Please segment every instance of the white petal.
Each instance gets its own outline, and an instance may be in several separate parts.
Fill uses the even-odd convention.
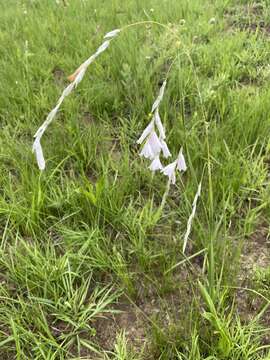
[[[161,140],[161,146],[162,152],[164,157],[167,158],[171,156],[171,154],[165,141],[163,140]]]
[[[154,155],[158,155],[160,153],[162,146],[160,141],[155,131],[152,131],[148,139],[148,142],[151,148]]]
[[[160,118],[158,108],[155,111],[154,117],[155,121],[155,122],[159,131],[160,137],[160,138],[165,139],[166,135],[165,137],[165,131],[162,123]]]
[[[36,157],[39,169],[42,170],[46,169],[45,168],[45,160],[44,158],[42,149],[39,138],[38,138],[34,141],[33,148],[33,152],[35,152]]]
[[[170,164],[163,168],[162,173],[170,178],[171,178],[173,174],[175,174],[176,163],[175,161],[171,163]]]
[[[111,38],[116,37],[114,36],[118,35],[121,30],[120,29],[116,29],[114,30],[113,30],[107,33],[104,37],[104,39]]]
[[[149,167],[150,170],[153,171],[162,170],[163,168],[163,167],[158,156],[156,157],[154,158],[156,159],[154,159]]]
[[[142,157],[144,157],[148,159],[152,159],[154,158],[154,154],[151,147],[147,141],[144,146],[142,150],[139,155]]]
[[[182,149],[181,149],[178,156],[177,161],[177,168],[179,171],[183,171],[183,172],[187,170],[187,168],[184,156],[182,152]]]
[[[153,131],[154,127],[154,123],[152,120],[144,130],[141,136],[137,141],[138,144],[141,144],[152,131]]]
[[[166,80],[165,80],[162,85],[160,89],[159,94],[152,107],[152,108],[151,112],[153,113],[156,109],[157,108],[158,108],[161,101],[163,97],[166,84]]]

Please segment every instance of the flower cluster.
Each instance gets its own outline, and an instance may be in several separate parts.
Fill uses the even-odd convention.
[[[166,79],[162,85],[160,89],[159,94],[152,107],[151,111],[152,115],[152,119],[148,125],[144,130],[137,142],[139,144],[144,144],[142,149],[139,155],[151,160],[151,165],[150,163],[149,169],[154,172],[159,170],[160,171],[169,178],[169,182],[175,184],[176,176],[176,170],[183,171],[187,169],[183,153],[181,149],[177,158],[175,161],[164,167],[163,166],[160,160],[160,153],[166,158],[171,156],[169,149],[165,140],[166,138],[165,130],[160,117],[159,112],[159,106],[163,98],[165,88],[166,84]]]
[[[56,105],[53,109],[48,115],[44,122],[37,131],[34,136],[35,140],[32,147],[33,152],[35,153],[39,169],[44,171],[45,167],[45,160],[43,155],[43,151],[40,142],[41,138],[49,125],[53,120],[66,96],[68,96],[74,88],[76,88],[82,80],[89,65],[103,52],[107,49],[110,44],[111,40],[118,35],[121,30],[116,28],[115,30],[111,31],[104,36],[104,40],[105,40],[102,44],[93,55],[88,58],[73,74],[68,77],[71,83],[64,90]]]

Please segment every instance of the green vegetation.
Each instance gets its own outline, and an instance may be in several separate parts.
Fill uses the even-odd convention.
[[[104,359],[123,360],[161,359],[166,360],[270,360],[267,314],[270,299],[269,270],[252,271],[262,251],[266,253],[270,210],[269,184],[270,128],[270,14],[268,1],[220,0],[68,0],[0,0],[0,240],[0,358],[24,360]],[[166,127],[168,143],[174,159],[182,145],[188,168],[171,186],[164,208],[160,208],[167,180],[161,173],[151,175],[148,162],[139,157],[140,147],[135,143],[148,122],[152,104],[172,63],[164,98],[160,106],[160,114]],[[89,68],[83,80],[63,104],[57,116],[42,138],[47,169],[40,173],[31,149],[34,134],[56,102],[68,82],[67,77],[98,48],[106,32],[143,20],[149,22],[125,29]],[[194,196],[201,180],[202,189],[185,254],[182,253],[184,236]],[[254,310],[248,307],[249,298],[260,298],[260,306]]]

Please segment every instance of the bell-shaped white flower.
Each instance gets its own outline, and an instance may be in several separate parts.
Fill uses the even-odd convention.
[[[143,142],[150,134],[154,129],[154,121],[151,121],[148,125],[144,130],[141,136],[137,141],[138,144],[142,144]]]
[[[152,162],[149,167],[150,170],[154,172],[158,170],[162,170],[163,168],[163,167],[160,161],[159,156],[160,155],[157,155]]]
[[[178,156],[177,161],[177,168],[179,171],[183,171],[184,173],[187,169],[187,168],[184,156],[182,151],[182,147],[181,149]]]
[[[166,138],[165,133],[165,131],[162,123],[160,117],[158,107],[155,111],[154,116],[154,120],[159,132],[160,136],[161,139],[165,139]]]
[[[168,176],[169,180],[172,184],[175,184],[176,178],[175,172],[176,168],[176,161],[175,161],[171,163],[162,169],[161,171],[164,175]]]
[[[162,139],[160,140],[161,144],[161,149],[164,157],[167,158],[171,156],[171,154],[165,141],[165,140]]]
[[[146,142],[142,149],[142,150],[139,155],[142,157],[144,157],[148,159],[153,159],[154,155],[153,151],[152,151],[151,147],[148,142]]]
[[[155,131],[152,131],[149,137],[148,141],[151,147],[154,154],[154,155],[158,155],[160,153],[161,149],[162,148],[161,143]]]
[[[175,184],[176,178],[176,170],[180,171],[186,171],[187,167],[185,161],[182,151],[182,147],[181,149],[178,156],[176,160],[165,167],[160,171],[165,175],[168,176],[169,180],[172,184]]]
[[[159,154],[161,150],[161,143],[155,131],[153,129],[152,131],[148,136],[142,150],[140,154],[140,156],[144,156],[145,158],[153,160]]]

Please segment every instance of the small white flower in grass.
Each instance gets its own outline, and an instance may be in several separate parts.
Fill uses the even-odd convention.
[[[158,107],[155,111],[154,116],[155,123],[158,129],[160,136],[161,139],[165,139],[166,138],[165,133],[165,131],[159,115],[159,112]]]
[[[171,163],[162,169],[161,172],[166,176],[168,176],[169,180],[170,183],[175,184],[176,180],[175,170],[176,168],[176,161],[175,161]]]
[[[148,139],[148,141],[153,151],[154,155],[156,155],[160,153],[162,146],[160,141],[155,131],[152,131]]]
[[[166,84],[166,81],[164,81],[160,89],[159,94],[152,107],[151,111],[153,114],[152,120],[144,130],[140,137],[137,141],[138,144],[142,144],[146,140],[145,144],[140,154],[140,155],[153,160],[157,156],[159,156],[161,151],[165,158],[172,156],[165,141],[166,136],[165,134],[165,130],[161,121],[159,113],[159,105],[163,97]],[[153,162],[150,166],[152,168],[157,166],[157,161]],[[155,131],[155,127],[158,131],[159,137],[157,135]],[[162,169],[162,165],[158,164],[158,168]]]
[[[151,121],[148,125],[144,130],[141,136],[137,141],[138,144],[142,144],[145,139],[149,136],[154,129],[154,121]]]
[[[172,184],[175,184],[176,178],[176,170],[185,172],[187,169],[183,153],[182,152],[182,147],[181,149],[178,156],[176,160],[165,167],[160,171],[165,175],[168,176],[169,180]]]
[[[120,33],[121,30],[120,29],[117,29],[113,30],[107,33],[104,37],[104,39],[112,38],[116,36]]]
[[[160,161],[159,156],[160,155],[157,155],[152,162],[149,167],[150,170],[154,172],[158,170],[162,170],[163,168],[163,167]]]
[[[182,147],[181,149],[178,156],[177,161],[177,168],[180,172],[181,171],[185,172],[187,169],[187,168],[184,156],[183,157]]]
[[[166,143],[163,139],[160,140],[161,144],[161,149],[164,157],[167,158],[171,156],[171,154]]]
[[[154,158],[154,154],[151,147],[148,142],[146,142],[142,149],[142,150],[139,155],[142,157],[144,157],[148,159],[152,159]]]
[[[192,211],[189,217],[187,224],[186,232],[184,237],[183,250],[183,254],[185,251],[188,239],[189,236],[191,232],[191,228],[192,222],[196,212],[197,203],[198,199],[201,194],[201,182],[200,182],[198,187],[197,192],[194,198],[192,206]]]
[[[161,143],[155,131],[153,129],[150,134],[148,136],[141,152],[140,155],[141,156],[145,157],[145,158],[153,160],[156,156],[158,156],[161,150]]]

